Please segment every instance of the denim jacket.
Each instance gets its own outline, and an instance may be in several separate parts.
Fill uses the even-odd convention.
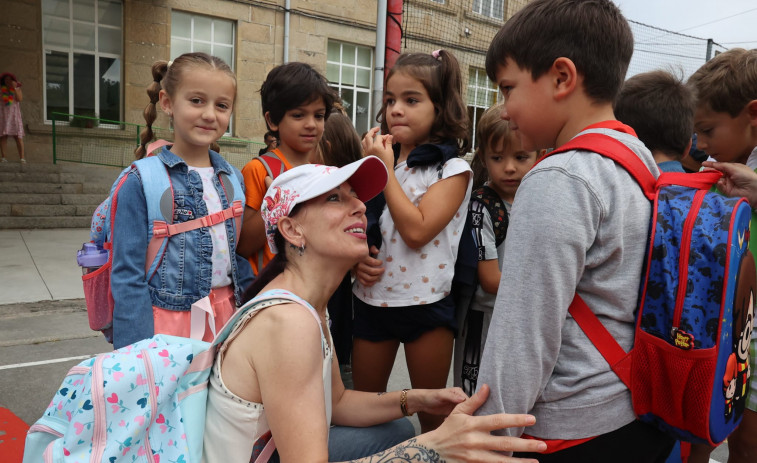
[[[211,289],[213,244],[208,228],[200,228],[169,237],[165,252],[155,272],[146,281],[145,270],[146,251],[149,243],[147,209],[139,171],[133,167],[118,193],[118,203],[113,230],[113,251],[111,289],[115,304],[113,318],[114,347],[118,348],[154,335],[153,306],[179,311],[189,311],[193,303],[209,294]],[[203,183],[198,173],[190,170],[181,158],[164,147],[157,157],[166,165],[173,189],[174,205],[173,223],[185,222],[209,214],[203,198]],[[231,253],[235,258],[231,259],[231,274],[237,306],[241,304],[242,294],[253,278],[249,262],[235,253]],[[215,172],[214,182],[223,207],[229,207],[229,200],[216,174],[223,173],[237,176],[242,183],[241,173],[229,164],[217,153],[210,151],[210,160]],[[229,248],[236,249],[235,225],[233,220],[225,220]]]

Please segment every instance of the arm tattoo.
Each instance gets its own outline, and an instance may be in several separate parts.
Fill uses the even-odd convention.
[[[411,463],[415,462],[432,463],[446,463],[435,450],[427,448],[423,445],[418,443],[416,437],[409,440],[371,456],[358,460],[353,460],[349,463]]]

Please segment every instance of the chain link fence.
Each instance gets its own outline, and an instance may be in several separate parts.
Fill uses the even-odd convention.
[[[635,41],[634,53],[629,68],[627,78],[640,73],[661,69],[671,71],[685,80],[707,61],[719,53],[727,50],[727,48],[711,40],[674,32],[660,28],[629,20]]]
[[[139,143],[139,135],[144,125],[63,113],[52,113],[53,150],[54,162],[65,161],[107,166],[126,167],[135,160],[134,151]],[[231,164],[239,169],[256,156],[264,144],[243,139],[224,137],[219,142],[221,149],[220,154]],[[173,140],[173,134],[169,129],[152,126],[156,139]]]

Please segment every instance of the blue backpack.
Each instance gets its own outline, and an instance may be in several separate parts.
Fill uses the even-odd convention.
[[[680,440],[715,445],[721,442],[739,425],[745,407],[750,378],[749,361],[757,275],[754,258],[748,247],[752,210],[745,198],[729,198],[709,190],[722,175],[716,171],[690,174],[662,173],[657,180],[641,160],[622,142],[603,134],[591,133],[578,136],[546,156],[570,150],[590,151],[609,157],[626,169],[637,181],[653,206],[648,247],[641,284],[633,349],[626,353],[577,293],[568,311],[630,391],[635,412],[640,420],[653,424]]]
[[[118,192],[130,173],[137,171],[140,176],[147,208],[149,244],[146,251],[145,272],[148,281],[158,268],[170,236],[203,227],[209,227],[227,220],[234,220],[237,239],[241,230],[241,222],[244,209],[244,192],[241,179],[236,175],[219,174],[219,179],[229,199],[230,208],[210,215],[179,223],[173,223],[174,211],[173,190],[165,164],[156,156],[150,156],[136,161],[130,166],[123,170],[113,185],[109,195],[98,207],[93,215],[90,231],[91,242],[108,252],[107,262],[98,269],[82,276],[86,306],[91,330],[103,332],[109,342],[112,342],[112,320],[114,303],[110,287],[110,279],[112,264],[112,235],[118,203]],[[169,142],[160,141],[150,145],[150,149],[156,149],[155,144],[160,146]]]
[[[294,302],[306,306],[317,320],[317,315],[307,302],[286,291],[274,290],[260,295],[246,304],[236,312],[211,343],[185,338],[159,335],[85,361],[71,368],[42,417],[33,424],[27,434],[23,463],[125,462],[178,463],[197,463],[201,462],[209,377],[217,350],[231,333],[237,321],[246,314],[283,302]],[[269,431],[255,443],[251,461],[266,462],[276,447]]]

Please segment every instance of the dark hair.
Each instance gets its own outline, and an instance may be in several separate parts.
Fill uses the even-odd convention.
[[[617,119],[633,128],[640,139],[650,151],[660,151],[679,160],[684,156],[692,135],[695,105],[692,93],[680,79],[669,72],[658,70],[633,76],[624,83],[615,104],[615,114]]]
[[[277,228],[274,233],[274,243],[278,251],[274,256],[259,273],[253,282],[248,287],[243,294],[242,299],[244,304],[256,296],[263,288],[284,271],[289,262],[287,256],[287,250],[290,246]],[[292,217],[296,216],[300,210],[303,203],[294,206],[287,216]],[[267,240],[265,246],[268,246]]]
[[[165,90],[168,95],[172,97],[179,86],[183,74],[192,68],[201,67],[223,71],[232,78],[236,90],[236,76],[228,65],[220,58],[200,52],[182,54],[170,63],[170,67],[168,61],[160,60],[154,62],[151,69],[153,81],[146,90],[150,100],[143,113],[146,124],[140,135],[140,144],[135,151],[136,158],[141,160],[147,153],[146,146],[154,137],[152,125],[157,116],[156,104],[158,103],[160,91]],[[215,151],[220,150],[216,141],[209,147]]]
[[[689,79],[687,84],[694,93],[697,107],[707,107],[716,112],[726,112],[732,117],[736,117],[750,101],[757,99],[757,49],[734,48],[718,54],[699,68]]]
[[[439,50],[437,58],[427,53],[404,53],[400,55],[385,79],[385,90],[388,82],[395,73],[402,73],[419,81],[425,88],[434,106],[436,115],[429,134],[429,142],[434,143],[441,143],[456,139],[461,154],[466,152],[470,142],[468,131],[470,123],[466,107],[462,98],[462,79],[459,65],[457,60],[453,54],[445,50]],[[383,133],[389,133],[385,115],[386,109],[386,99],[376,120],[381,123],[381,129]]]
[[[341,167],[352,162],[359,160],[363,156],[361,141],[349,117],[335,108],[325,123],[324,132],[319,144],[321,152],[323,164],[330,166]]]
[[[278,125],[287,111],[306,105],[320,98],[323,102],[325,107],[325,117],[328,118],[336,99],[336,93],[329,85],[325,77],[308,64],[300,62],[291,62],[274,67],[268,74],[260,89],[262,112],[264,116],[267,112],[272,122]],[[269,128],[279,139],[278,131],[273,131]]]
[[[264,140],[268,138],[268,137],[272,137],[276,139],[277,139],[277,137],[275,133],[273,131],[269,130],[264,134]]]
[[[550,69],[556,59],[562,57],[570,58],[583,78],[584,90],[589,97],[599,102],[612,102],[623,83],[633,51],[633,36],[629,25],[617,6],[611,0],[536,0],[526,5],[509,19],[494,37],[487,52],[485,63],[487,74],[491,80],[496,82],[496,71],[509,58],[522,69],[529,70],[534,81]]]

